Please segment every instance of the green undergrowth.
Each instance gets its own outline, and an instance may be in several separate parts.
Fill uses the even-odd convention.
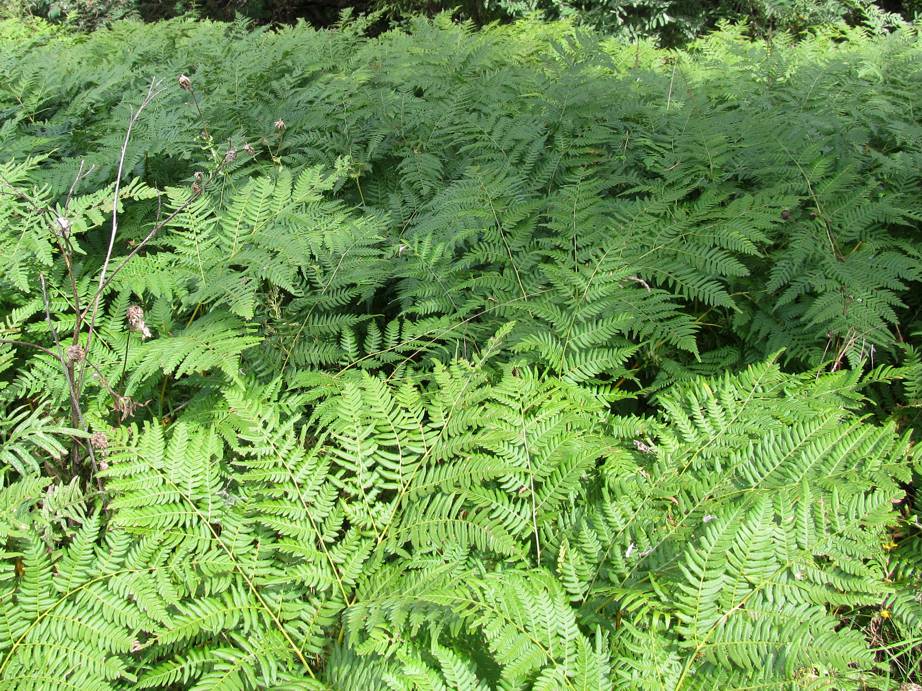
[[[273,31],[204,22],[124,23],[84,36],[39,23],[0,22],[0,686],[11,689],[195,688],[200,689],[898,689],[922,681],[922,549],[916,436],[922,399],[922,40],[911,27],[884,36],[837,28],[802,41],[751,42],[729,27],[676,52],[617,42],[561,24],[529,22],[477,30],[439,18],[369,39],[360,21],[322,32],[299,26]]]

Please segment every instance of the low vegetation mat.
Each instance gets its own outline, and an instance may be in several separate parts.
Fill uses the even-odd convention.
[[[918,435],[922,398],[922,41],[912,26],[881,35],[847,27],[755,42],[731,26],[676,51],[607,38],[560,23],[529,21],[477,30],[442,16],[370,38],[361,19],[322,32],[301,25],[275,30],[200,21],[126,22],[82,36],[41,22],[0,21],[0,683],[8,689],[194,688],[199,689],[915,689],[922,680],[922,546]]]

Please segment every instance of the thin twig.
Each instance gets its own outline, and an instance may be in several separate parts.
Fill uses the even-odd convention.
[[[95,170],[95,164],[91,165],[89,169],[84,172],[85,159],[81,159],[79,168],[76,176],[70,188],[64,204],[64,209],[68,208],[78,184]]]
[[[17,346],[33,348],[41,351],[51,356],[60,361],[60,356],[52,350],[40,345],[30,342],[13,339],[0,338],[0,344],[12,345]]]
[[[200,123],[202,124],[204,139],[210,139],[210,136],[207,125],[205,122],[204,117],[199,105],[198,101],[194,92],[190,90],[191,95],[194,106],[199,117]]]
[[[66,357],[63,361],[60,355],[52,350],[38,344],[26,341],[16,339],[0,338],[0,344],[11,345],[36,349],[49,355],[66,366]],[[88,360],[87,364],[93,369],[106,392],[115,399],[124,398],[109,384],[108,380],[98,366]]]
[[[38,201],[31,197],[8,181],[4,175],[0,174],[0,183],[9,188],[13,195],[30,204],[33,210],[38,215],[42,215],[51,211],[49,208],[41,205]]]
[[[113,196],[112,213],[112,221],[108,247],[99,278],[99,286],[93,300],[93,307],[90,319],[87,341],[86,352],[90,352],[94,335],[95,324],[102,292],[115,243],[118,227],[118,211],[119,195],[125,159],[132,131],[144,110],[154,99],[160,93],[159,88],[161,81],[155,78],[151,82],[144,100],[130,118],[120,153],[117,169]],[[78,387],[78,394],[83,388],[86,366],[81,366]]]
[[[781,146],[788,155],[790,159],[798,169],[805,182],[808,193],[814,205],[818,219],[821,221],[834,255],[840,261],[844,261],[845,258],[839,250],[834,238],[830,222],[824,211],[814,190],[809,176],[795,156],[789,150],[783,143]]]
[[[51,213],[52,237],[62,254],[71,283],[74,300],[74,307],[78,317],[75,324],[73,340],[74,344],[78,342],[80,326],[79,310],[79,296],[72,264],[73,252],[69,232],[70,226],[66,219],[54,214],[51,208],[42,205],[39,200],[34,199],[22,190],[16,187],[0,173],[0,183],[10,189],[13,195],[26,202],[32,207],[33,212],[40,217]],[[68,193],[64,208],[69,205],[74,191],[80,180],[92,171],[93,166],[85,173],[83,173],[84,160],[81,160],[80,167]]]
[[[56,347],[59,352],[58,358],[64,372],[68,388],[71,406],[71,414],[72,426],[77,427],[87,433],[87,429],[73,378],[73,367],[67,363],[67,359],[53,324],[44,273],[40,273],[39,277],[42,293],[47,323]],[[85,446],[87,450],[94,476],[101,493],[103,490],[102,483],[98,476],[98,468],[91,443]]]
[[[215,170],[202,184],[202,190],[194,190],[190,197],[165,218],[154,226],[148,233],[121,261],[108,275],[95,292],[91,302],[98,302],[104,291],[116,276],[127,264],[137,254],[168,224],[181,213],[196,199],[201,195],[203,191],[223,167],[223,162],[217,166]],[[89,310],[89,305],[84,310],[80,317],[85,317]]]
[[[55,238],[64,260],[66,269],[70,280],[74,303],[75,320],[72,335],[72,345],[78,345],[82,328],[82,324],[79,292],[73,262],[74,250],[68,224],[66,228],[62,227],[63,232],[58,239],[58,233],[55,233]],[[84,173],[85,160],[81,159],[78,171],[70,187],[63,207],[65,211],[69,208],[74,193],[81,180],[92,172],[95,166],[93,165]],[[60,220],[57,225],[61,225]]]
[[[678,59],[676,58],[673,63],[673,67],[668,89],[667,100],[665,109],[667,113],[670,109],[675,77],[678,63]]]

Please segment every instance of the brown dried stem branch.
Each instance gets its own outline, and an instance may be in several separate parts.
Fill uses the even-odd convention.
[[[113,195],[112,212],[112,221],[108,247],[99,278],[99,286],[93,299],[87,341],[86,352],[90,352],[94,336],[95,325],[101,296],[118,231],[118,214],[119,194],[125,159],[133,128],[139,119],[142,113],[159,94],[161,81],[155,78],[151,82],[146,95],[139,107],[131,115],[121,149],[117,169]],[[85,363],[81,368],[77,390],[78,395],[82,392],[86,369]],[[85,313],[77,312],[81,319]]]

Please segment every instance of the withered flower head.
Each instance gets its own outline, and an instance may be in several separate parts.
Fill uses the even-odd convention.
[[[95,431],[90,437],[90,443],[94,449],[103,453],[108,447],[108,440],[106,434],[100,431]]]
[[[181,88],[187,91],[191,91],[192,85],[191,79],[185,74],[181,74],[178,79],[178,82]]]
[[[71,229],[71,225],[68,219],[63,216],[57,216],[55,220],[57,225],[59,229],[59,234],[63,237],[68,237]]]
[[[80,344],[75,344],[69,346],[66,350],[66,359],[69,364],[73,364],[84,360],[86,354],[84,349]]]
[[[134,415],[137,409],[146,405],[138,402],[129,397],[116,394],[114,397],[113,409],[120,416],[120,420],[123,422],[128,418]]]
[[[125,313],[130,330],[140,334],[143,339],[150,338],[152,334],[145,322],[143,309],[137,305],[130,305]]]

